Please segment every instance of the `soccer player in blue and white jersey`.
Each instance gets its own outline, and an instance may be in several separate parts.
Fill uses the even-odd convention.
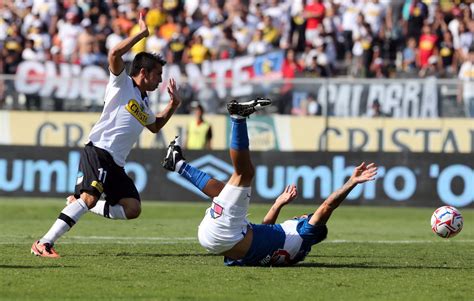
[[[80,218],[83,214],[89,211],[108,218],[117,219],[133,219],[139,217],[141,210],[140,196],[131,178],[125,173],[124,166],[129,152],[138,139],[145,126],[152,132],[156,133],[165,125],[182,101],[178,95],[175,81],[170,78],[167,90],[170,97],[169,105],[161,112],[156,114],[151,110],[147,92],[155,90],[162,81],[163,66],[167,63],[160,56],[144,52],[137,54],[132,63],[130,77],[125,70],[125,65],[122,57],[138,42],[149,35],[148,29],[141,13],[139,21],[140,32],[127,38],[121,42],[109,52],[108,57],[110,76],[105,93],[103,112],[99,120],[93,127],[89,136],[89,141],[81,154],[78,176],[75,191],[75,197],[68,199],[68,203],[48,232],[39,240],[32,244],[31,251],[34,255],[45,257],[59,257],[53,246],[57,239],[67,232]],[[105,195],[105,200],[100,200],[101,195]]]
[[[183,156],[177,139],[171,142],[163,165],[166,169],[177,172],[213,199],[211,207],[207,209],[198,231],[199,243],[210,252],[223,255],[225,264],[230,265],[268,266],[291,265],[303,260],[310,251],[312,246],[320,242],[326,238],[328,230],[326,224],[332,213],[341,203],[356,185],[375,179],[377,168],[374,163],[368,164],[362,163],[356,167],[350,179],[339,189],[331,194],[317,209],[313,214],[305,215],[279,224],[275,224],[281,208],[288,204],[297,197],[296,185],[287,186],[285,190],[276,200],[264,218],[262,224],[249,223],[246,218],[251,194],[251,185],[254,175],[254,168],[251,161],[249,149],[249,142],[245,118],[258,109],[270,104],[270,101],[259,99],[240,104],[234,101],[228,104],[228,110],[231,115],[232,131],[230,154],[234,171],[227,184],[212,178],[207,174],[186,163]]]

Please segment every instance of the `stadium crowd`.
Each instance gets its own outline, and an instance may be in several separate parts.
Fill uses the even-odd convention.
[[[244,1],[202,0],[63,0],[13,0],[0,2],[0,74],[15,74],[18,64],[24,60],[65,62],[83,65],[93,64],[107,66],[107,51],[126,37],[138,30],[137,17],[140,12],[145,15],[147,24],[152,34],[134,47],[125,59],[130,61],[137,52],[144,51],[161,53],[169,63],[184,64],[191,62],[199,65],[205,60],[220,60],[245,55],[257,55],[276,50],[286,50],[286,56],[282,69],[284,78],[344,76],[384,78],[391,77],[423,77],[429,75],[451,78],[458,76],[461,65],[469,60],[468,52],[473,50],[474,30],[474,1],[430,0],[251,0]]]

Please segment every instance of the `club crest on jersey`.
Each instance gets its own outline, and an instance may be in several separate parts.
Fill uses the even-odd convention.
[[[291,257],[287,250],[281,249],[277,249],[273,254],[270,260],[270,265],[288,265],[290,262]]]
[[[214,202],[213,201],[211,206],[210,213],[210,214],[213,219],[217,219],[218,218],[222,215],[224,208],[218,204]]]
[[[133,116],[144,126],[146,125],[148,118],[148,114],[142,111],[145,109],[134,99],[130,99],[126,106],[125,107],[128,112]]]
[[[97,181],[92,181],[91,186],[95,188],[99,193],[103,193],[104,190],[103,187],[102,183],[101,183]]]

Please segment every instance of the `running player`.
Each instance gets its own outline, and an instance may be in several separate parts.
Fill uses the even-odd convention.
[[[99,120],[93,127],[89,136],[89,141],[81,154],[77,184],[75,188],[75,199],[70,200],[48,232],[39,240],[32,244],[31,251],[34,255],[45,257],[59,257],[53,246],[57,239],[67,232],[78,221],[82,215],[90,210],[95,213],[111,219],[133,219],[139,217],[141,210],[140,196],[132,180],[124,171],[126,159],[132,147],[137,141],[144,127],[148,128],[151,132],[156,133],[166,124],[181,102],[178,95],[175,81],[170,79],[167,88],[170,100],[166,108],[161,112],[155,115],[151,110],[147,92],[155,90],[162,81],[163,67],[166,63],[161,56],[144,52],[138,53],[132,63],[130,77],[125,70],[125,65],[122,57],[138,42],[150,34],[141,13],[139,19],[140,32],[122,41],[108,53],[108,58],[110,75],[105,94],[103,111]],[[99,200],[102,194],[106,195],[104,200]]]
[[[367,165],[363,163],[356,167],[350,179],[339,189],[331,194],[319,207],[313,214],[305,215],[279,224],[275,224],[281,208],[288,204],[297,197],[296,185],[289,185],[285,190],[276,200],[264,218],[262,224],[249,223],[246,218],[251,194],[251,183],[254,176],[254,168],[250,159],[249,142],[245,117],[269,104],[269,100],[255,100],[245,103],[238,103],[234,101],[228,104],[228,110],[231,115],[232,131],[230,154],[234,171],[227,184],[212,178],[207,174],[186,163],[181,151],[177,137],[169,146],[167,155],[163,163],[163,167],[169,170],[177,172],[214,200],[207,210],[198,230],[199,243],[211,253],[224,255],[224,261],[226,265],[249,265],[267,266],[290,265],[303,260],[310,251],[312,246],[320,242],[326,238],[328,230],[326,224],[332,213],[341,203],[356,185],[362,183],[373,180],[377,172],[377,168],[374,163]]]

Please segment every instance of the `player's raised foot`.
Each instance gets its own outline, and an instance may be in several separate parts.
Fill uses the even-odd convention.
[[[31,253],[35,255],[36,256],[52,258],[59,258],[60,256],[55,250],[51,244],[47,243],[40,243],[40,241],[36,241],[32,246],[31,249]]]
[[[270,99],[262,98],[258,98],[248,101],[244,102],[240,102],[240,103],[235,100],[230,101],[227,105],[227,109],[230,115],[237,115],[243,117],[247,117],[254,113],[255,112],[261,110],[265,107],[269,106],[271,104],[271,100]]]
[[[176,136],[174,140],[170,142],[169,146],[168,147],[167,154],[162,163],[162,166],[166,169],[171,171],[175,171],[177,163],[182,160],[185,160],[184,156],[183,156],[181,148],[179,144],[179,136]]]

